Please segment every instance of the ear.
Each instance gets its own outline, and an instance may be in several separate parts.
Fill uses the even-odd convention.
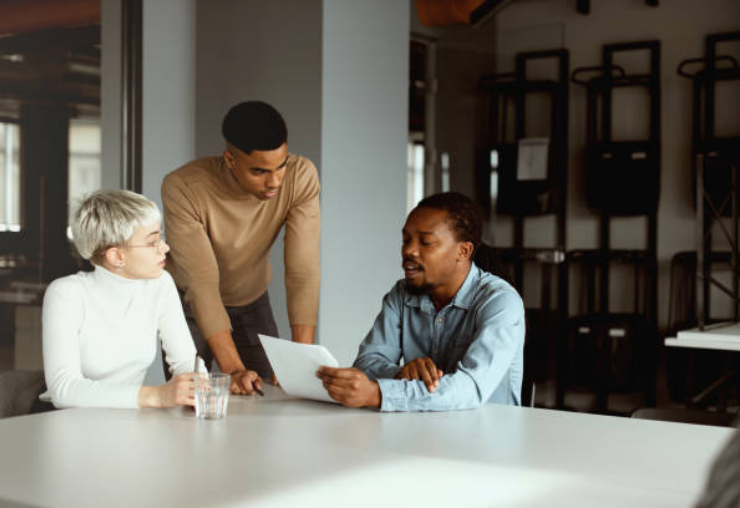
[[[223,157],[227,164],[230,168],[233,168],[234,163],[234,159],[233,154],[227,149],[229,148],[225,148],[222,154]]]
[[[460,242],[458,248],[458,255],[460,260],[472,260],[472,256],[474,252],[474,247],[472,242]]]
[[[124,261],[122,252],[120,248],[116,247],[111,247],[106,250],[104,255],[106,262],[110,265],[115,267],[120,265]]]

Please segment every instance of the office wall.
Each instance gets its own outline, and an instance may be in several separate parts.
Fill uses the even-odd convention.
[[[320,318],[320,339],[335,355],[341,364],[349,364],[355,357],[359,343],[369,329],[380,307],[382,297],[402,275],[400,267],[400,231],[405,220],[406,180],[406,148],[408,117],[408,98],[409,11],[407,4],[393,0],[366,2],[355,0],[325,0],[323,16],[322,135],[322,280]]]
[[[159,0],[155,2],[143,2],[142,65],[142,190],[144,195],[161,205],[160,189],[162,180],[167,173],[194,157],[195,153],[195,20],[195,0]],[[146,384],[157,384],[163,381],[159,347],[157,358],[148,372]]]
[[[101,187],[109,189],[120,188],[121,184],[121,155],[122,151],[121,134],[121,95],[122,91],[121,86],[121,4],[120,0],[109,0],[101,3],[101,138],[102,164]]]
[[[289,135],[288,145],[291,152],[303,155],[312,160],[321,174],[321,56],[322,4],[321,0],[283,0],[276,2],[233,0],[201,1],[197,3],[197,99],[196,152],[198,157],[221,154],[225,145],[221,133],[221,121],[230,107],[245,100],[263,100],[275,106],[286,119]],[[284,283],[282,234],[272,249],[270,260],[274,275],[269,290],[273,309],[281,336],[290,338]]]
[[[705,34],[740,29],[740,3],[734,0],[715,0],[708,2],[681,0],[660,3],[658,8],[647,7],[644,2],[591,1],[591,15],[577,14],[573,1],[531,0],[526,2],[513,2],[497,16],[497,61],[500,71],[513,69],[513,56],[520,51],[564,47],[570,50],[571,68],[600,64],[602,44],[653,39],[661,40],[662,117],[662,149],[661,194],[658,218],[659,294],[659,316],[661,327],[667,323],[669,267],[670,258],[678,251],[696,249],[691,165],[691,99],[690,82],[676,74],[677,65],[683,59],[703,56]],[[571,84],[569,122],[570,151],[568,211],[568,249],[595,248],[598,238],[597,218],[587,210],[584,196],[582,151],[585,145],[585,90]],[[615,133],[622,139],[643,137],[646,117],[634,105],[641,104],[645,97],[627,96],[623,108],[615,110]],[[617,219],[612,226],[612,244],[614,248],[643,248],[646,226],[642,219]],[[735,96],[725,92],[719,120],[724,131],[738,134],[740,102],[735,88]],[[544,218],[528,220],[525,242],[530,246],[542,246],[551,242],[553,223]],[[511,223],[499,218],[488,233],[507,242],[510,237]],[[614,300],[617,306],[630,307],[631,294],[625,293]]]
[[[195,102],[195,0],[159,0],[155,2],[143,2],[142,129],[142,192],[161,206],[160,186],[164,176],[177,167],[194,158],[196,117]]]

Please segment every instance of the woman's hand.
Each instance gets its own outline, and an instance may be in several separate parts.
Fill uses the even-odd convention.
[[[198,374],[193,373],[178,375],[169,380],[166,384],[154,387],[148,386],[142,386],[138,395],[138,403],[140,407],[145,407],[168,408],[178,406],[195,406],[194,390],[195,392],[193,377]]]

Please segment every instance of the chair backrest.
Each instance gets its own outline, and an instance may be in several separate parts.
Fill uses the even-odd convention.
[[[28,414],[42,390],[44,386],[44,376],[43,371],[17,371],[13,370],[0,373],[0,418],[22,415]]]

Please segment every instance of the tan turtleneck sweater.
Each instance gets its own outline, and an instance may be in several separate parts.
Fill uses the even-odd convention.
[[[220,156],[195,160],[166,175],[162,187],[166,239],[171,248],[168,268],[192,309],[204,339],[232,327],[224,306],[241,306],[253,302],[267,290],[272,275],[268,259],[270,250],[281,229],[285,225],[284,247],[285,277],[290,325],[317,325],[320,272],[320,217],[319,196],[320,188],[317,171],[311,161],[301,156],[289,154],[284,182],[276,197],[262,201],[243,190]]]

